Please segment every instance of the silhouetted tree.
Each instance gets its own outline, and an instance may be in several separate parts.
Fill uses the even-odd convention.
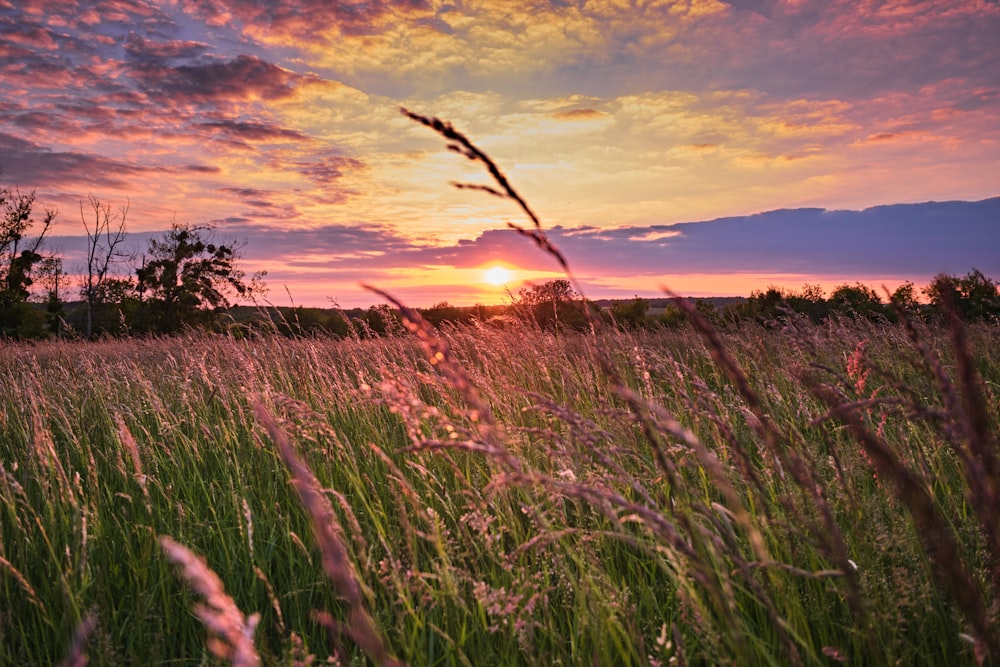
[[[895,289],[889,299],[892,303],[906,311],[916,311],[919,307],[919,303],[916,296],[916,288],[913,282],[906,281]]]
[[[49,332],[58,336],[62,334],[65,311],[61,290],[66,281],[67,275],[63,269],[63,262],[61,258],[54,256],[49,256],[40,261],[36,270],[38,285],[42,288],[44,295],[46,325]]]
[[[785,297],[785,303],[791,311],[805,315],[813,322],[820,322],[829,315],[829,303],[824,297],[824,290],[817,284],[805,284],[799,292],[789,291]]]
[[[935,308],[952,308],[959,317],[967,321],[991,320],[1000,318],[1000,296],[997,282],[985,275],[977,269],[973,269],[970,273],[961,278],[944,274],[937,275],[924,291]]]
[[[685,326],[689,321],[686,313],[679,308],[675,303],[668,303],[664,308],[663,312],[656,317],[656,321],[661,325],[669,329],[677,329]]]
[[[586,305],[567,279],[558,279],[520,289],[514,311],[533,319],[540,326],[545,328],[585,330],[589,324],[585,311]]]
[[[354,321],[356,332],[360,337],[365,338],[376,336],[384,336],[400,334],[405,330],[400,320],[399,314],[388,305],[382,304],[376,306],[372,306]]]
[[[783,310],[788,308],[786,301],[786,291],[774,286],[769,286],[765,291],[753,290],[746,301],[727,306],[727,313],[732,320],[750,319],[765,323],[775,321],[783,314]]]
[[[277,332],[283,335],[291,337],[332,335],[341,338],[349,337],[351,330],[350,320],[338,309],[326,309],[311,307],[296,306],[292,308],[284,308],[272,311],[271,320]]]
[[[254,297],[263,291],[262,274],[255,274],[249,282],[245,278],[245,273],[237,266],[239,247],[213,243],[214,228],[207,226],[175,225],[161,237],[149,240],[148,255],[137,272],[137,290],[148,313],[150,329],[158,333],[173,333],[185,326],[212,326],[216,324],[219,312],[229,307],[231,296],[246,298]]]
[[[129,278],[105,277],[95,289],[93,320],[94,326],[93,333],[120,336],[153,331],[148,313],[140,296],[136,280]],[[82,322],[76,323],[81,327],[85,326],[86,312]]]
[[[36,193],[24,194],[4,186],[0,190],[0,282],[0,335],[20,337],[31,337],[44,335],[43,317],[28,302],[35,268],[44,258],[40,252],[44,239],[56,215],[55,210],[45,210],[44,215],[39,222],[32,217]],[[28,237],[34,231],[34,238]]]
[[[822,320],[829,314],[829,306],[819,285],[805,284],[800,292],[789,291],[773,286],[768,287],[765,291],[755,290],[746,301],[729,305],[723,315],[723,319],[736,320],[746,318],[753,319],[766,325],[771,325],[794,313],[800,313],[816,323]]]
[[[831,295],[829,301],[830,310],[834,312],[871,319],[888,315],[888,310],[875,290],[860,283],[852,285],[843,284],[837,287]]]

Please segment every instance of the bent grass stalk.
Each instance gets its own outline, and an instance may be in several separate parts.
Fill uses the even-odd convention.
[[[296,454],[290,442],[268,411],[259,402],[255,408],[256,417],[264,425],[292,476],[292,482],[303,505],[311,517],[313,530],[323,557],[322,561],[324,570],[348,605],[348,620],[346,624],[337,624],[330,615],[320,616],[335,634],[343,633],[364,650],[376,664],[388,667],[401,667],[402,663],[390,655],[364,604],[358,579],[343,540],[343,531],[329,502],[322,493],[318,482],[310,469]]]
[[[262,664],[253,642],[253,636],[260,618],[259,614],[255,613],[246,618],[230,596],[226,594],[222,581],[203,559],[186,547],[167,536],[161,536],[159,540],[160,545],[169,560],[179,566],[181,575],[191,588],[204,598],[205,604],[196,604],[194,611],[209,631],[207,645],[214,655],[229,662],[235,667],[258,667]]]

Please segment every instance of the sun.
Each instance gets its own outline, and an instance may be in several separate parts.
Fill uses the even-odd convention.
[[[513,276],[512,272],[503,266],[494,266],[485,270],[483,274],[483,280],[487,283],[496,286],[501,286],[509,282]]]

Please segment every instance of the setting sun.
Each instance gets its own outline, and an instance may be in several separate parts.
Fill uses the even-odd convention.
[[[512,272],[508,269],[501,266],[494,266],[485,270],[483,276],[484,283],[485,282],[495,286],[500,286],[510,282],[513,276]]]

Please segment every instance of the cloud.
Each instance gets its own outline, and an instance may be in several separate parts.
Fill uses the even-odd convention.
[[[603,117],[605,114],[594,109],[585,108],[587,109],[576,109],[554,112],[553,117],[559,120],[566,120],[570,121],[579,120],[586,120]]]
[[[188,164],[190,165],[184,165],[179,169],[182,171],[188,171],[201,174],[218,174],[222,171],[218,166],[208,165]]]
[[[259,142],[272,141],[310,141],[309,137],[297,131],[279,127],[271,123],[267,123],[244,121],[223,120],[219,121],[212,121],[198,124],[197,126],[239,139]]]
[[[241,55],[232,60],[169,67],[154,62],[134,65],[131,73],[139,82],[143,90],[155,99],[177,107],[186,104],[198,104],[205,105],[256,100],[271,101],[289,97],[293,94],[295,84],[304,78],[253,55]]]
[[[223,187],[218,189],[218,191],[228,193],[245,198],[259,198],[270,194],[270,191],[255,188],[243,187]]]
[[[127,177],[150,173],[152,169],[91,153],[55,151],[8,134],[0,133],[0,157],[3,161],[3,177],[5,181],[24,184],[33,187],[41,186],[58,187],[67,184],[121,188],[127,185]]]
[[[549,236],[581,275],[646,275],[747,272],[816,275],[879,275],[930,276],[940,272],[960,273],[975,267],[1000,276],[1000,197],[977,202],[951,202],[879,206],[860,211],[833,211],[822,209],[793,209],[693,223],[612,228],[554,229]],[[500,230],[485,233],[466,248],[455,246],[456,260],[462,258],[476,264],[495,258],[525,257],[516,250],[523,240]],[[542,268],[552,262],[531,261],[530,268]]]
[[[240,25],[242,29],[262,39],[275,38],[315,39],[333,34],[364,36],[376,33],[395,22],[409,18],[423,19],[428,16],[430,3],[425,0],[372,0],[350,3],[321,0],[278,0],[262,3],[251,0],[231,0],[223,5],[205,0],[182,0],[181,5],[185,11],[206,21],[211,25]]]
[[[146,38],[134,31],[130,31],[124,40],[123,47],[128,56],[138,60],[151,60],[158,61],[172,59],[188,59],[203,55],[210,49],[210,45],[202,42],[187,40],[173,40],[157,42]]]
[[[1000,277],[1000,197],[976,202],[934,202],[880,206],[858,211],[838,211],[815,208],[778,210],[752,215],[695,222],[645,226],[554,228],[547,233],[581,278],[599,280],[604,276],[644,277],[671,274],[721,274],[744,273],[930,277],[939,272],[964,273],[974,267]],[[509,229],[494,229],[448,244],[418,243],[387,227],[329,225],[310,229],[292,229],[258,226],[230,227],[225,231],[247,239],[247,256],[281,265],[311,266],[324,270],[354,270],[362,280],[367,270],[442,266],[471,269],[499,260],[525,270],[558,271],[557,263],[522,236]],[[255,198],[265,194],[251,189],[238,194]]]
[[[295,162],[291,165],[299,173],[305,175],[319,185],[327,186],[340,179],[349,171],[361,170],[365,168],[365,163],[355,158],[342,156],[322,157],[312,162]]]
[[[401,261],[405,264],[407,256],[419,252],[419,248],[397,232],[383,227],[336,225],[328,225],[305,229],[291,229],[266,226],[230,226],[225,232],[247,241],[245,253],[248,258],[260,261],[274,260],[275,264],[296,266],[313,265],[332,269],[357,270],[367,264],[386,268],[400,266]]]
[[[721,0],[726,4],[738,9],[752,12],[769,19],[774,15],[775,11],[778,6],[779,0]]]
[[[602,275],[626,270],[634,274],[766,272],[811,275],[843,275],[930,276],[939,272],[959,273],[974,267],[1000,275],[1000,197],[977,202],[935,202],[874,207],[860,211],[833,211],[822,209],[777,210],[750,216],[733,217],[703,222],[591,231],[570,235],[561,230],[552,232],[554,241],[580,272]]]
[[[893,89],[906,92],[943,79],[962,77],[971,86],[990,85],[1000,61],[993,45],[1000,23],[1000,7],[996,3],[929,0],[924,2],[858,3],[847,0],[805,0],[801,2],[729,0],[733,10],[708,27],[709,31],[730,33],[720,53],[724,61],[713,59],[707,64],[722,65],[714,83],[727,87],[750,87],[776,94],[804,94],[841,97],[867,96],[873,90]]]

